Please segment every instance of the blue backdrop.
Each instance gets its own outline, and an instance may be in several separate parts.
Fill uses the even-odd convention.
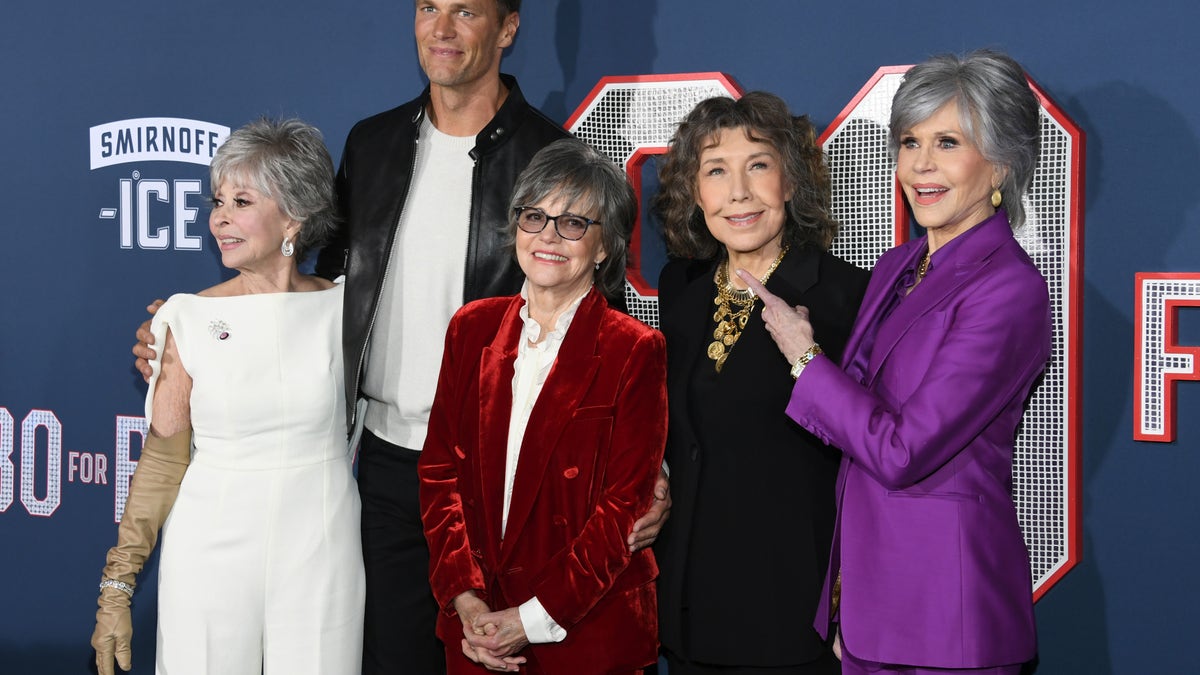
[[[283,6],[258,0],[212,0],[206,3],[14,3],[0,23],[0,182],[5,197],[0,262],[5,281],[0,303],[0,672],[87,673],[97,580],[105,551],[114,540],[120,416],[141,416],[144,385],[132,369],[129,346],[149,300],[209,286],[221,278],[219,259],[207,238],[207,170],[199,163],[145,159],[92,168],[89,129],[102,124],[148,117],[177,118],[234,128],[261,114],[303,117],[321,128],[336,159],[352,122],[411,98],[423,85],[412,41],[412,4],[404,0],[341,3],[295,0]],[[1133,275],[1140,271],[1200,271],[1200,88],[1197,84],[1199,5],[1167,1],[1069,3],[928,1],[921,3],[683,0],[527,0],[517,41],[503,67],[518,77],[528,99],[561,123],[604,75],[723,71],[747,89],[768,89],[825,127],[880,65],[914,63],[933,53],[991,46],[1010,52],[1087,133],[1085,236],[1083,453],[1084,560],[1039,602],[1040,673],[1172,673],[1193,671],[1192,643],[1200,633],[1197,520],[1200,515],[1200,383],[1179,386],[1179,429],[1174,444],[1146,444],[1132,441]],[[135,603],[135,673],[153,669],[154,567]],[[1200,345],[1200,311],[1187,309],[1182,318],[1181,343]],[[187,153],[207,152],[190,133]],[[197,579],[218,594],[221,579]],[[134,236],[122,249],[122,230]]]

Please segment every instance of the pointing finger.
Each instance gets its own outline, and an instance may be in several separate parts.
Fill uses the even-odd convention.
[[[787,307],[786,303],[766,289],[762,283],[750,273],[742,269],[738,269],[736,273],[749,287],[754,293],[763,299],[764,305],[773,309],[780,305]]]

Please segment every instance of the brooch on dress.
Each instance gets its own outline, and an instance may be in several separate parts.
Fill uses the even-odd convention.
[[[215,339],[223,341],[230,337],[229,326],[222,320],[212,320],[209,324],[208,328],[210,333]]]

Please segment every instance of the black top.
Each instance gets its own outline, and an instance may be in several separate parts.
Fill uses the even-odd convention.
[[[660,639],[676,655],[695,662],[726,665],[775,666],[803,663],[819,658],[826,647],[811,626],[827,564],[835,514],[834,488],[840,455],[790,420],[784,411],[794,385],[789,366],[762,324],[760,300],[719,374],[705,351],[712,340],[716,261],[673,261],[664,269],[659,284],[660,324],[667,340],[669,417],[667,459],[671,472],[672,514],[655,548],[661,570],[659,585]],[[868,280],[868,273],[812,246],[790,250],[766,286],[790,304],[808,306],[818,342],[832,359],[839,360]]]

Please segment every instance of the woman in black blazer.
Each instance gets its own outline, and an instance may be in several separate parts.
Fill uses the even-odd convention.
[[[671,674],[730,673],[838,673],[840,669],[828,646],[811,627],[828,559],[835,513],[834,486],[840,456],[783,414],[794,380],[761,321],[762,303],[745,289],[735,272],[744,268],[791,304],[808,307],[821,345],[837,360],[850,332],[869,274],[826,252],[838,226],[829,213],[830,183],[813,127],[805,117],[793,117],[781,98],[753,91],[738,100],[721,97],[702,101],[680,124],[662,167],[657,202],[673,261],[663,270],[659,285],[660,325],[667,339],[669,412],[667,458],[671,473],[673,512],[655,548],[662,571],[659,586],[660,637]]]

